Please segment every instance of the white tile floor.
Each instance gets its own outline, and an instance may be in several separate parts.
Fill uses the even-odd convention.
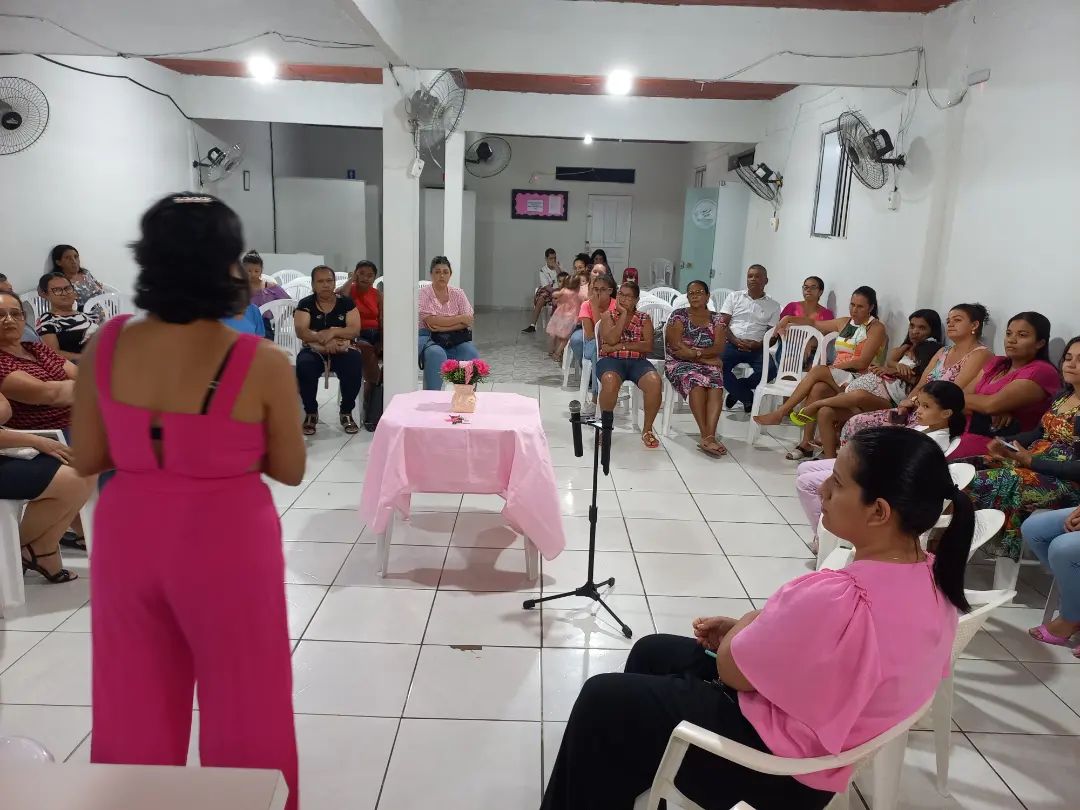
[[[374,540],[356,514],[371,437],[365,433],[348,441],[330,421],[309,444],[308,480],[296,488],[273,486],[286,541],[290,634],[294,639],[295,705],[304,809],[410,810],[474,808],[525,810],[536,807],[579,685],[591,674],[621,669],[629,645],[615,626],[582,600],[566,600],[530,612],[520,609],[523,598],[579,585],[584,576],[591,469],[572,453],[559,371],[539,354],[543,336],[519,336],[520,315],[481,315],[478,334],[494,336],[480,347],[498,369],[496,388],[538,397],[559,482],[569,550],[543,567],[540,582],[526,581],[520,539],[500,523],[498,498],[432,494],[415,498],[412,522],[397,531],[387,579],[373,574]],[[783,582],[810,569],[809,533],[793,495],[793,465],[783,459],[784,445],[766,436],[753,448],[742,442],[746,416],[725,413],[722,430],[732,456],[719,462],[700,454],[682,432],[692,424],[688,413],[676,416],[676,434],[658,451],[647,451],[625,425],[614,439],[611,476],[601,480],[598,577],[617,577],[609,602],[639,636],[652,632],[686,632],[692,616],[710,614],[738,615],[761,603]],[[1025,628],[1038,622],[1047,582],[1035,570],[1024,570],[1019,606],[1001,611],[969,648],[957,671],[951,799],[935,794],[931,734],[914,734],[903,781],[904,808],[1076,808],[1076,763],[1080,757],[1080,660],[1028,638]],[[88,585],[84,579],[63,587],[29,583],[27,607],[0,622],[0,732],[38,738],[60,759],[88,759],[90,726]],[[970,580],[985,588],[989,569],[973,566]]]

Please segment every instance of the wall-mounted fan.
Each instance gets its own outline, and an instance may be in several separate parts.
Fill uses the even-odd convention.
[[[475,142],[465,150],[465,165],[468,172],[474,176],[481,178],[491,177],[503,171],[510,163],[512,152],[510,143],[502,137],[486,137]]]
[[[783,183],[783,177],[762,162],[755,165],[744,165],[736,167],[735,172],[751,191],[764,200],[772,202],[777,206],[783,201],[781,191]]]
[[[193,162],[192,167],[200,169],[200,179],[206,182],[216,182],[222,180],[238,167],[243,161],[242,149],[237,143],[225,150],[215,147],[209,150],[204,160]]]
[[[840,115],[838,121],[838,136],[847,156],[853,172],[858,180],[869,189],[881,189],[888,180],[891,165],[902,169],[906,164],[904,155],[888,157],[895,147],[887,131],[883,129],[875,131],[860,113],[848,110]]]
[[[447,137],[456,130],[464,107],[466,92],[464,73],[457,69],[442,70],[430,83],[422,86],[411,95],[406,106],[418,155],[431,158],[440,166],[438,155]]]
[[[31,81],[16,77],[0,77],[0,154],[13,154],[31,146],[45,131],[49,118],[49,104],[43,92]]]

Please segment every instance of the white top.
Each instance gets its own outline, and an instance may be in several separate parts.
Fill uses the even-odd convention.
[[[778,324],[781,306],[778,302],[766,295],[757,299],[751,298],[745,289],[728,294],[719,312],[730,316],[729,331],[733,336],[741,340],[761,341],[768,330]]]
[[[538,272],[539,286],[544,287],[548,287],[553,286],[557,278],[558,268],[554,270],[548,268],[545,262],[545,265],[541,266]]]
[[[947,452],[952,440],[947,428],[931,431],[927,430],[926,426],[916,425],[913,429],[922,432],[940,446],[943,452]]]

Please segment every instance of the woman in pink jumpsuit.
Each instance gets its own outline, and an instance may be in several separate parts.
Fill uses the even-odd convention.
[[[150,315],[144,320],[112,319],[84,357],[75,403],[75,468],[81,473],[117,470],[102,491],[96,510],[91,583],[93,667],[93,763],[185,765],[190,735],[194,687],[198,687],[201,765],[280,770],[289,785],[289,809],[298,807],[297,768],[280,522],[262,473],[292,485],[300,481],[305,462],[294,376],[285,356],[267,341],[234,332],[218,320],[232,314],[245,290],[237,262],[244,243],[237,215],[215,198],[189,193],[167,197],[145,213],[135,253],[140,266],[135,303]]]

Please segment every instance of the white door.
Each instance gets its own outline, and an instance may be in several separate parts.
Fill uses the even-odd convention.
[[[588,220],[586,244],[586,251],[590,253],[598,249],[603,249],[608,256],[609,267],[616,279],[621,278],[622,271],[628,266],[632,211],[632,197],[621,195],[589,195],[588,204]]]

